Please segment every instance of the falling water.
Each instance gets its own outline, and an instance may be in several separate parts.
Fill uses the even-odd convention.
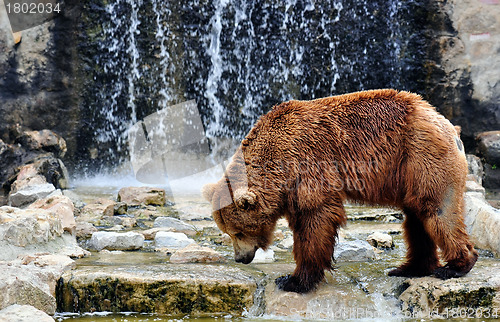
[[[169,1],[151,0],[91,0],[89,9],[83,13],[82,32],[82,59],[88,63],[89,80],[85,86],[84,98],[87,109],[82,116],[88,125],[81,134],[81,158],[93,167],[112,167],[127,157],[127,131],[130,126],[157,111],[188,100],[195,100],[213,150],[228,150],[228,145],[219,144],[225,140],[235,143],[245,135],[259,116],[269,110],[274,104],[291,99],[310,99],[366,89],[391,87],[408,90],[418,91],[422,85],[424,52],[422,27],[413,22],[418,8],[426,4],[416,1],[387,0],[371,1],[340,0],[320,2],[309,0],[270,1],[266,0]]]

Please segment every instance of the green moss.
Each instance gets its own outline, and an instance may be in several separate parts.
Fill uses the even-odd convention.
[[[208,313],[227,313],[238,315],[253,305],[253,294],[257,286],[252,284],[228,283],[229,284],[205,282],[196,278],[189,280],[174,278],[151,282],[152,281],[123,278],[92,278],[90,274],[88,277],[72,278],[68,280],[61,279],[58,288],[58,310],[68,312],[83,312],[106,311],[116,312],[131,311],[145,313],[202,315]]]
[[[493,304],[493,298],[495,297],[496,293],[495,289],[487,287],[483,287],[472,291],[462,290],[455,292],[451,292],[439,298],[437,306],[440,312],[445,309],[466,307],[470,308],[487,307],[491,307]]]

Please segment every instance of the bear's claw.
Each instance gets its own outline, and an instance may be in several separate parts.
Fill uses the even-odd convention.
[[[456,278],[464,276],[468,272],[464,272],[453,269],[447,265],[447,266],[439,268],[434,271],[434,276],[436,277],[444,280],[452,278]]]
[[[281,290],[289,292],[304,293],[306,293],[310,291],[313,287],[308,287],[305,285],[303,285],[297,277],[290,275],[284,275],[286,276],[282,276],[275,279],[275,283],[278,287]]]
[[[409,277],[409,278],[414,277],[419,277],[428,276],[432,274],[432,272],[430,272],[420,269],[421,270],[416,269],[412,269],[403,267],[399,267],[394,269],[393,269],[388,272],[388,276]]]

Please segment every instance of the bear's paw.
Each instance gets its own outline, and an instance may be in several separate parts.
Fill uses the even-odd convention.
[[[312,290],[315,287],[312,285],[308,286],[301,283],[300,279],[292,275],[284,275],[286,276],[282,276],[275,279],[275,283],[279,289],[285,291],[289,292],[302,293],[306,293]]]

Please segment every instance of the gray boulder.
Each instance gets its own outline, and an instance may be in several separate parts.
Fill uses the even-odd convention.
[[[477,135],[478,147],[479,151],[485,160],[487,164],[493,165],[500,166],[500,131],[490,131],[486,132],[483,132]]]
[[[492,251],[497,257],[500,256],[500,210],[493,207],[485,200],[482,194],[475,192],[467,192],[464,197],[465,201],[465,223],[472,240],[476,247]]]
[[[179,249],[196,242],[193,239],[189,238],[183,233],[172,232],[158,231],[155,236],[155,244],[157,248],[170,248]]]
[[[339,262],[367,261],[375,260],[375,254],[374,249],[367,241],[361,240],[356,240],[354,241],[346,241],[338,243],[335,248],[334,254],[334,258]]]
[[[116,232],[107,232],[102,231],[93,233],[89,243],[89,246],[94,249],[100,251],[104,249],[111,250],[136,250],[142,248],[144,243],[144,237],[142,234],[135,232],[118,233]]]
[[[176,218],[168,217],[159,217],[155,219],[153,227],[158,228],[170,228],[173,230],[172,231],[185,233],[188,235],[192,235],[196,233],[196,230],[194,226],[190,224],[188,224]]]
[[[45,183],[47,184],[39,184],[26,186],[14,193],[10,194],[9,199],[9,205],[13,207],[21,207],[26,206],[34,202],[39,199],[42,199],[48,196],[56,190],[53,184]]]

